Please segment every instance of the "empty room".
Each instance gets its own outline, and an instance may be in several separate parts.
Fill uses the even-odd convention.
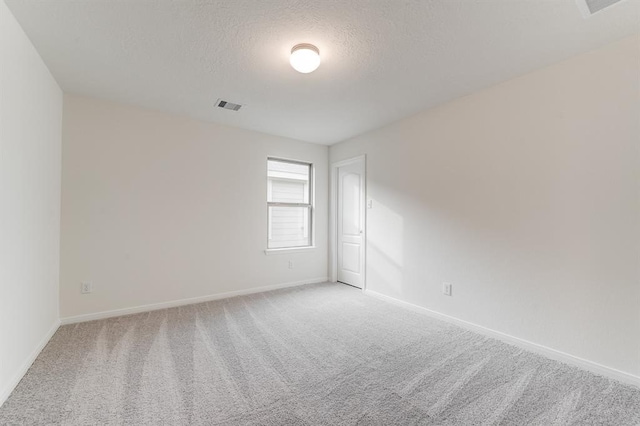
[[[0,0],[0,425],[640,425],[640,0]]]

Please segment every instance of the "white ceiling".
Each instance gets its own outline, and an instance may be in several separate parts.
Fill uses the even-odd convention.
[[[5,0],[66,92],[110,99],[311,142],[331,144],[391,122],[408,115],[595,48],[640,31],[640,0],[626,0],[584,20],[574,0],[220,0]],[[291,46],[303,42],[314,43],[321,50],[322,64],[316,72],[305,75],[295,72],[287,62]],[[247,105],[238,113],[213,107],[216,98]]]

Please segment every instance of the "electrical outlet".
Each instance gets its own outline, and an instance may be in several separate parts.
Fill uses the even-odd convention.
[[[81,293],[83,294],[87,294],[92,292],[93,288],[92,289],[92,284],[89,282],[82,282],[81,285]]]
[[[367,204],[368,209],[373,209],[373,200],[369,200]]]
[[[294,265],[293,261],[289,261],[288,264],[288,268],[290,269],[294,269]]]
[[[448,296],[452,296],[452,284],[445,282],[444,282],[442,286],[442,291],[444,295]]]

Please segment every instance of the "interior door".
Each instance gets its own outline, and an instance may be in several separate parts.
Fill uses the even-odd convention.
[[[362,289],[364,270],[364,165],[364,160],[338,167],[337,204],[337,280]]]

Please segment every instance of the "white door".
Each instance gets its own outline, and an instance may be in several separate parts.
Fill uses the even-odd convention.
[[[359,161],[338,167],[337,182],[337,280],[362,289],[364,270],[364,196],[365,180],[364,159]]]

